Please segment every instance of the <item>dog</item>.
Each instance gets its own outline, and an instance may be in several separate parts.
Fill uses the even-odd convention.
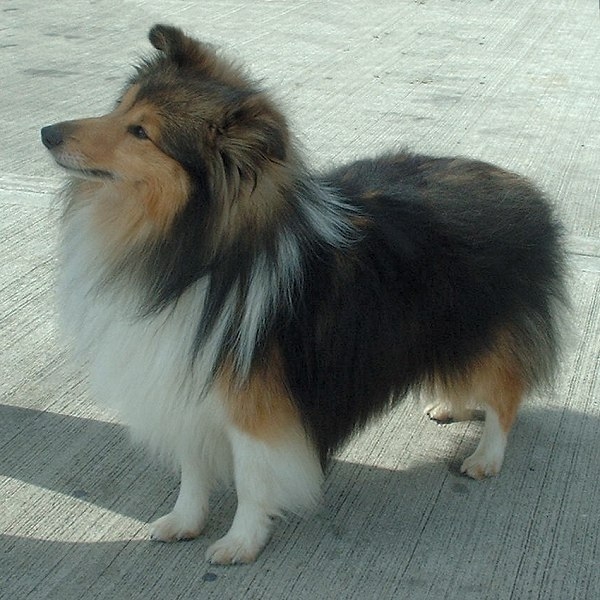
[[[552,380],[560,347],[560,315],[566,303],[563,229],[547,198],[526,178],[477,160],[393,152],[318,173],[309,170],[279,109],[267,93],[214,48],[169,25],[155,25],[148,34],[155,51],[138,65],[111,113],[104,116],[58,123],[41,129],[42,142],[69,176],[64,190],[59,295],[63,326],[72,335],[75,352],[88,362],[93,394],[120,412],[131,433],[181,472],[181,488],[172,512],[151,524],[151,537],[162,542],[198,537],[208,516],[210,490],[220,481],[234,481],[238,505],[229,533],[207,548],[207,560],[221,564],[253,562],[268,541],[274,516],[308,509],[318,503],[324,469],[333,453],[372,419],[412,393],[441,399],[429,408],[430,417],[441,421],[469,417],[476,406],[485,410],[484,432],[474,453],[463,462],[462,471],[476,480],[499,473],[508,436],[523,395]]]

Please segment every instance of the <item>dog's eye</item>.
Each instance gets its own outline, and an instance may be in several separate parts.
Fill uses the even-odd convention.
[[[143,127],[139,125],[132,125],[128,127],[128,132],[133,135],[137,138],[141,140],[149,139],[149,137]]]

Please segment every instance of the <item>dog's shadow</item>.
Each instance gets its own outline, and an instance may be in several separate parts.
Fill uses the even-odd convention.
[[[413,436],[403,448],[410,453],[409,468],[382,467],[390,455],[376,465],[361,464],[356,457],[374,454],[357,451],[333,462],[327,472],[322,506],[306,519],[290,516],[278,523],[272,540],[258,562],[276,565],[284,560],[321,569],[362,556],[371,556],[373,561],[393,556],[406,565],[425,547],[429,556],[442,562],[447,561],[448,541],[437,535],[438,530],[450,531],[449,522],[480,524],[489,540],[502,538],[516,502],[525,516],[538,510],[541,494],[556,494],[547,502],[562,502],[567,489],[559,482],[568,464],[570,478],[581,483],[580,472],[590,467],[574,461],[581,437],[598,428],[598,419],[567,409],[529,408],[523,410],[512,436],[502,476],[485,482],[472,481],[458,473],[460,462],[473,449],[482,424],[455,424],[440,428],[423,416],[414,416],[423,423],[412,422]],[[175,475],[157,465],[129,441],[126,429],[116,424],[5,405],[0,406],[0,429],[5,447],[0,455],[0,476],[61,495],[112,513],[117,522],[120,514],[139,523],[139,535],[119,541],[86,541],[85,519],[80,522],[71,507],[68,518],[79,542],[45,540],[36,535],[1,535],[8,550],[7,569],[20,569],[32,552],[40,559],[47,552],[76,553],[84,549],[95,565],[112,564],[113,557],[140,553],[149,568],[162,572],[161,561],[168,556],[182,565],[196,565],[185,577],[198,578],[209,572],[196,567],[208,542],[226,533],[235,509],[235,494],[230,490],[216,492],[205,537],[189,544],[162,545],[146,540],[144,524],[169,511],[177,495],[178,481]],[[574,492],[591,506],[581,508],[593,512],[596,500],[575,488]],[[598,453],[599,443],[595,435],[591,452]],[[40,502],[40,494],[35,494],[31,503]],[[69,530],[67,522],[56,530]],[[515,501],[519,489],[526,491]],[[54,506],[60,499],[49,500]]]
[[[177,496],[178,480],[175,474],[149,457],[143,450],[131,443],[126,428],[116,423],[0,404],[0,430],[6,446],[0,457],[0,474],[46,490],[56,492],[140,521],[146,522],[156,517],[161,510],[168,510]],[[464,487],[469,481],[459,476],[460,459],[449,458],[446,465],[424,462],[416,467],[402,470],[383,468],[341,459],[334,460],[327,466],[324,504],[316,513],[323,517],[328,514],[329,507],[350,502],[363,521],[370,504],[380,506],[384,499],[402,505],[413,490],[426,488],[431,477],[438,477],[440,469],[447,469]],[[220,509],[230,513],[236,506],[232,491],[218,490],[213,499],[216,511]]]

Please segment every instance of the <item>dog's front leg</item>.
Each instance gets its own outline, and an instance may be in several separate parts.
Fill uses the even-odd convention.
[[[299,511],[313,506],[319,500],[322,472],[315,450],[304,434],[297,429],[291,429],[276,440],[261,440],[232,426],[229,431],[234,465],[234,477],[238,500],[238,506],[230,529],[226,535],[209,547],[205,556],[210,562],[220,564],[252,563],[265,546],[271,534],[273,518],[287,511]]]
[[[210,488],[207,468],[201,460],[193,460],[186,456],[181,462],[181,483],[178,497],[172,511],[166,515],[153,522],[150,527],[150,534],[152,539],[165,542],[192,539],[198,537],[202,531],[208,514],[209,506],[209,496]]]

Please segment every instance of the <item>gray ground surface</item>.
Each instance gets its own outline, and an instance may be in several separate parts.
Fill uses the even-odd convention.
[[[73,1],[1,0],[0,12],[2,83],[0,87],[0,332],[0,597],[10,599],[142,598],[271,599],[590,599],[600,598],[600,483],[600,380],[598,373],[600,338],[600,24],[597,1],[587,0],[284,2]],[[51,200],[60,180],[39,142],[39,126],[69,118],[98,114],[110,106],[138,52],[147,49],[146,32],[155,21],[173,22],[225,47],[245,61],[283,103],[313,164],[318,167],[392,147],[410,147],[420,151],[481,157],[534,178],[556,201],[567,227],[573,265],[574,337],[554,394],[529,400],[512,434],[504,468],[498,479],[478,483],[457,475],[457,465],[474,448],[482,423],[435,426],[410,402],[368,430],[339,456],[325,484],[323,507],[312,517],[279,522],[270,545],[254,565],[233,568],[211,567],[202,559],[209,540],[224,534],[236,505],[231,490],[216,494],[206,538],[168,546],[146,540],[146,522],[169,510],[176,496],[177,479],[131,446],[118,420],[92,405],[84,374],[73,365],[57,333],[53,293],[57,211]]]

